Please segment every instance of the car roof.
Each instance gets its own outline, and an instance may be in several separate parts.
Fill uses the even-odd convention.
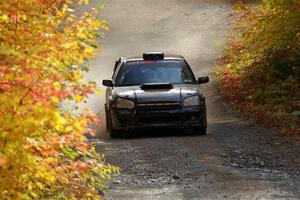
[[[165,54],[164,57],[163,61],[164,60],[184,60],[184,57],[180,55],[176,54]],[[123,57],[121,58],[125,61],[131,61],[144,60],[142,56],[134,56],[132,57]]]

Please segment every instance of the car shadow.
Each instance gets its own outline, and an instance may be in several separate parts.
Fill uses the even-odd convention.
[[[138,129],[136,130],[124,131],[122,135],[116,139],[132,139],[147,138],[151,138],[170,137],[176,137],[195,136],[202,136],[194,133],[192,129],[186,129],[166,128],[148,128],[146,129]]]

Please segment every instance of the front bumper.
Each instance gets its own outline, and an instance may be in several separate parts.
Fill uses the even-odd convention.
[[[111,110],[111,115],[113,128],[118,130],[123,129],[127,130],[130,129],[152,127],[176,127],[180,128],[201,127],[207,127],[206,118],[206,109],[205,105],[203,106],[184,108],[166,110],[162,109],[162,110],[147,110],[142,109],[128,110]]]

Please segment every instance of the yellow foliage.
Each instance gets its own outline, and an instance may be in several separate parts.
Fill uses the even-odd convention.
[[[105,180],[110,179],[111,173],[118,173],[119,169],[106,164],[100,156],[86,142],[85,133],[89,132],[89,126],[96,121],[96,116],[88,112],[76,115],[60,110],[59,105],[63,100],[68,99],[78,102],[82,102],[94,87],[84,82],[82,69],[87,67],[86,61],[94,57],[98,53],[93,47],[98,45],[95,37],[99,29],[106,30],[108,25],[104,20],[98,19],[92,14],[100,13],[94,10],[76,17],[73,7],[74,3],[87,4],[88,0],[20,0],[16,1],[0,1],[0,118],[0,199],[85,199],[88,195],[91,200],[99,198],[96,191],[106,189]]]

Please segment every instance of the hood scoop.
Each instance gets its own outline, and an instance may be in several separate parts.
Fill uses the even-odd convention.
[[[141,85],[140,84],[140,88],[143,90],[159,89],[172,89],[173,87],[173,85],[169,83],[145,83]]]

